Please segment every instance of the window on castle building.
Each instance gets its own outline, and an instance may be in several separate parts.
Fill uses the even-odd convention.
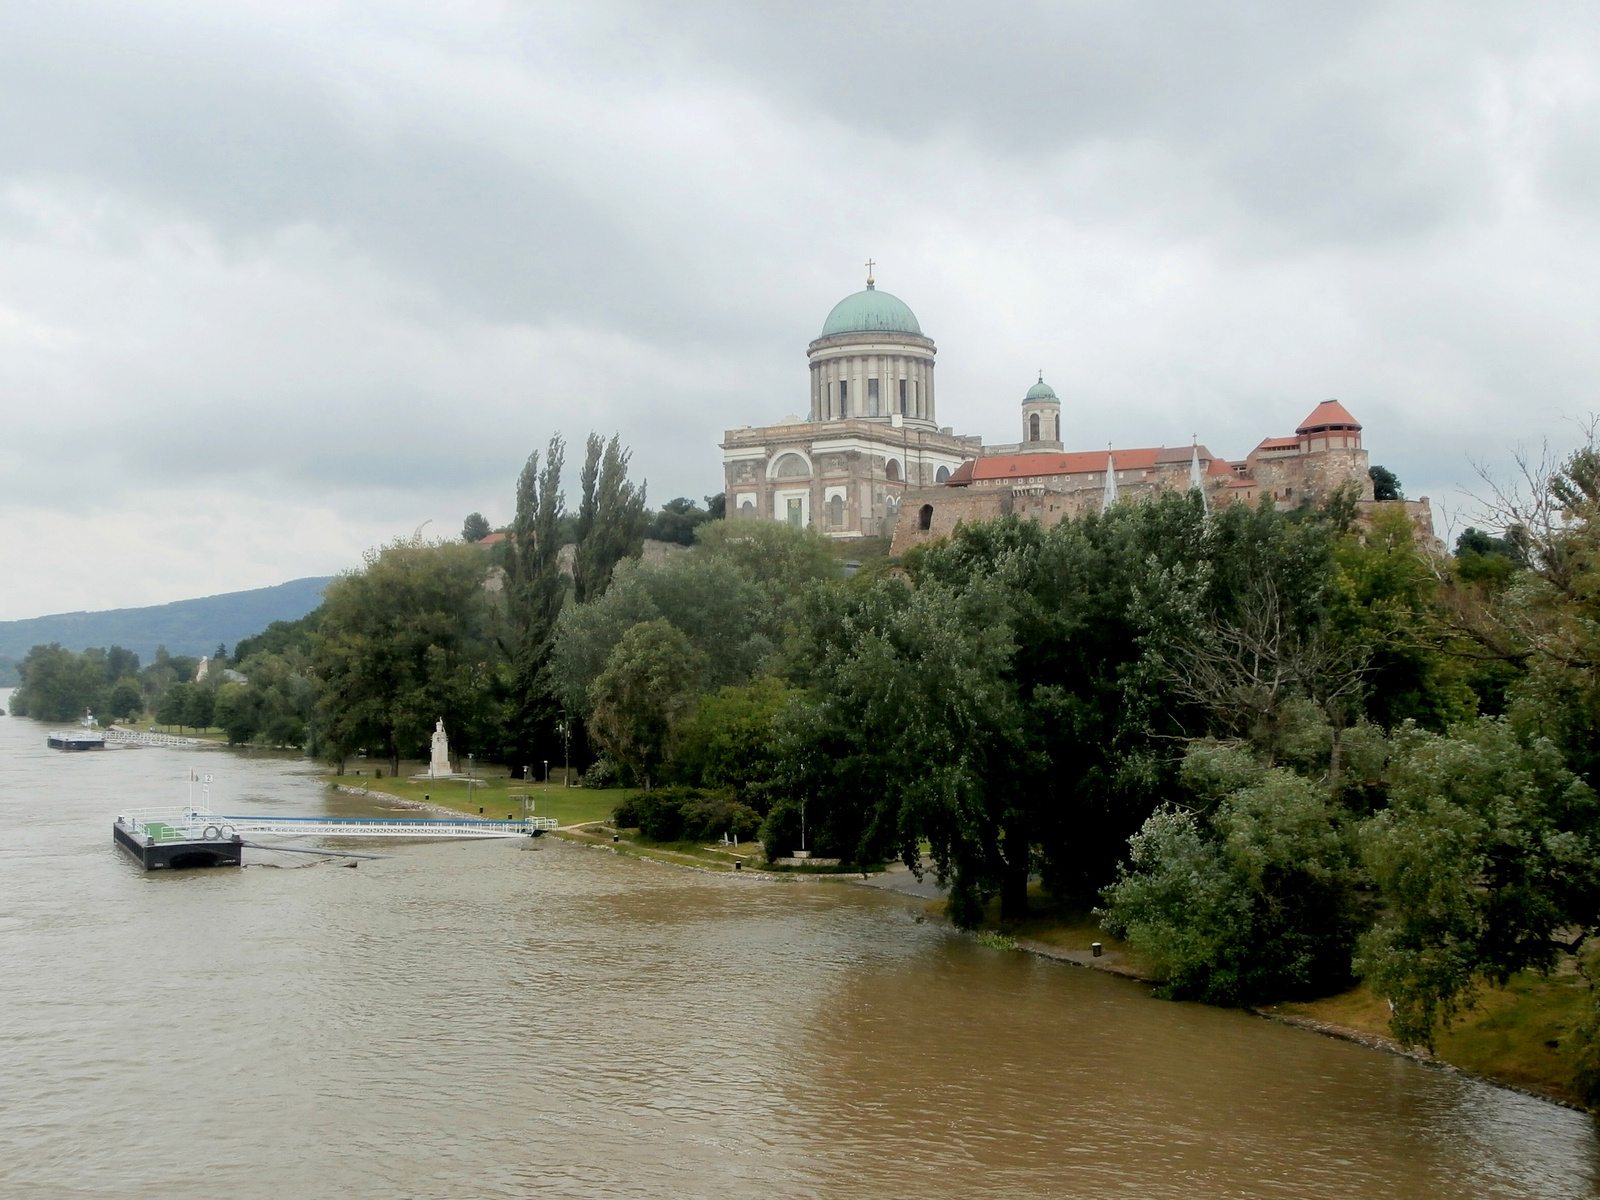
[[[933,505],[926,504],[921,507],[919,514],[919,529],[922,531],[927,531],[931,529],[933,513]]]
[[[844,504],[842,496],[836,495],[828,501],[828,518],[830,526],[835,529],[842,528],[844,523]]]
[[[839,407],[838,414],[841,418],[849,416],[848,393],[848,381],[842,380],[839,383]]]
[[[900,472],[900,466],[897,460],[890,459],[886,465],[885,473],[886,477],[889,481],[899,481],[901,477]]]
[[[1032,442],[1037,442],[1041,440],[1041,419],[1038,413],[1030,414],[1029,421],[1029,440]]]
[[[898,382],[899,400],[899,411],[902,416],[906,415],[908,411],[908,380],[902,378]]]
[[[803,524],[803,501],[799,498],[789,498],[786,503],[786,521],[791,527],[800,528]]]
[[[936,482],[941,483],[945,482],[950,477],[950,472],[948,468],[944,466],[940,466],[935,475]]]
[[[880,416],[880,398],[879,379],[870,377],[867,382],[867,397],[869,414],[873,416]]]

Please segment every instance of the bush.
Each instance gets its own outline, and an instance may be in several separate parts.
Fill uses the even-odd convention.
[[[682,840],[685,836],[683,807],[686,801],[699,798],[700,793],[694,789],[680,788],[664,788],[635,796],[632,802],[637,818],[637,826],[644,837],[655,841],[666,842]]]
[[[1246,785],[1225,796],[1208,819],[1171,807],[1155,813],[1129,842],[1132,863],[1105,892],[1104,927],[1145,953],[1165,980],[1163,995],[1233,1005],[1328,994],[1348,985],[1358,923],[1354,900],[1355,853],[1320,787],[1281,768],[1255,769],[1239,752],[1214,751],[1187,773],[1193,783],[1216,785],[1229,775]]]
[[[680,809],[683,822],[683,837],[698,840],[737,836],[741,841],[748,841],[759,829],[762,817],[752,808],[734,799],[731,793],[713,793],[684,801]]]
[[[620,783],[619,773],[614,763],[603,757],[596,760],[580,778],[580,785],[586,788],[602,789],[618,787]]]
[[[751,808],[737,801],[730,792],[709,793],[693,788],[671,787],[638,794],[625,801],[614,810],[613,819],[618,828],[638,828],[643,837],[660,842],[715,839],[727,835],[748,842],[758,830],[762,818]]]

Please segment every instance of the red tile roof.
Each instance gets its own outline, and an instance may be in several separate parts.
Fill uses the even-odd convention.
[[[1104,472],[1107,464],[1108,452],[1097,450],[1077,452],[1039,452],[1023,454],[985,456],[962,463],[946,482],[956,486],[974,481],[1040,476]],[[1114,449],[1108,453],[1117,470],[1142,470],[1161,465],[1188,463],[1193,455],[1194,447]],[[1204,447],[1198,447],[1201,460],[1209,462],[1211,472],[1218,473],[1218,460]],[[1224,462],[1221,472],[1232,470]]]
[[[506,540],[508,536],[507,531],[499,531],[491,533],[478,541],[476,544],[481,545],[492,545]]]
[[[1331,426],[1348,426],[1358,430],[1362,428],[1352,415],[1336,400],[1330,399],[1320,403],[1297,429],[1297,433],[1303,433]]]

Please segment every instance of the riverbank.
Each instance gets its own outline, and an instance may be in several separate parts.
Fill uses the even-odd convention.
[[[1477,1006],[1440,1035],[1433,1055],[1420,1048],[1404,1049],[1389,1036],[1388,1004],[1362,985],[1339,995],[1301,1003],[1284,1003],[1261,1008],[1262,1015],[1422,1061],[1443,1065],[1481,1079],[1581,1109],[1586,1108],[1578,1094],[1564,1036],[1581,1017],[1589,998],[1588,986],[1569,961],[1547,978],[1526,971],[1510,978],[1505,987],[1487,987],[1479,994]]]
[[[1401,1046],[1390,1034],[1388,1004],[1361,985],[1344,993],[1306,1002],[1285,1002],[1249,1010],[1265,1018],[1459,1072],[1504,1087],[1585,1111],[1576,1089],[1572,1066],[1562,1039],[1584,1013],[1589,987],[1569,960],[1547,979],[1529,972],[1513,976],[1504,988],[1486,987],[1480,995],[1477,1006],[1440,1035],[1435,1052]],[[1152,983],[1159,982],[1147,961],[1125,944],[1104,933],[1088,909],[1052,905],[1048,896],[1029,894],[1035,909],[1024,922],[1000,922],[997,904],[990,907],[979,933],[1009,939],[1017,950]],[[1100,941],[1103,954],[1094,957],[1091,945]]]

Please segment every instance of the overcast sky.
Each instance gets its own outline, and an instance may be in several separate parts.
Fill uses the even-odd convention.
[[[348,569],[366,548],[414,530],[454,535],[468,511],[507,521],[519,463],[554,432],[620,431],[654,502],[721,491],[720,431],[806,411],[805,349],[833,302],[862,286],[866,258],[939,344],[939,420],[995,442],[1019,437],[1018,402],[1040,368],[1061,396],[1068,448],[1202,442],[1230,458],[1293,428],[1320,398],[1337,397],[1364,423],[1371,456],[1447,511],[1464,511],[1478,459],[1503,469],[1517,443],[1571,445],[1600,368],[1600,9],[1571,3],[916,3],[320,3],[279,0],[84,3],[0,4],[0,619],[165,601]]]

